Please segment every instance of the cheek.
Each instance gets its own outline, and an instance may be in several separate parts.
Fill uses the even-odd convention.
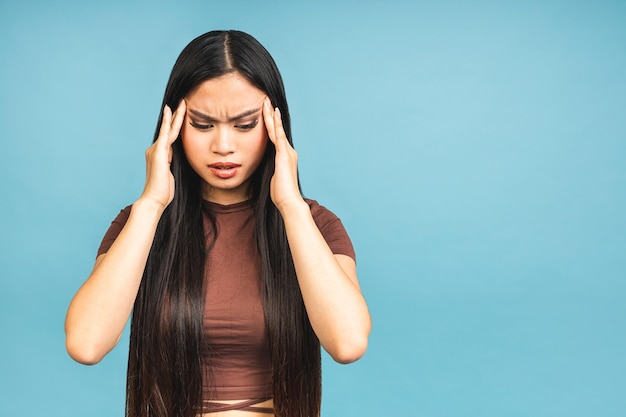
[[[177,140],[180,140],[183,147],[184,148],[186,148],[188,141],[188,130],[185,122],[181,128],[179,135],[179,139]]]
[[[198,131],[194,129],[190,126],[188,124],[184,124],[181,129],[180,134],[180,139],[182,143],[184,148],[195,148],[199,146],[202,139],[201,135],[199,135]]]
[[[193,133],[183,127],[183,129],[181,129],[180,138],[182,148],[188,161],[192,164],[194,163],[194,156],[198,154],[198,146],[197,142],[194,137]]]
[[[263,155],[268,144],[269,139],[268,139],[266,131],[263,129],[259,136],[258,136],[254,142],[254,147],[253,151],[255,155],[256,155],[258,159],[261,159]]]

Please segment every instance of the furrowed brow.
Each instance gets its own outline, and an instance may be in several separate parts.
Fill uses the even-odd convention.
[[[193,115],[204,122],[213,123],[219,122],[219,120],[211,116],[205,114],[196,110],[190,109],[188,111]],[[260,111],[262,108],[252,109],[243,112],[233,117],[227,118],[226,123],[234,122],[246,117],[254,114]]]

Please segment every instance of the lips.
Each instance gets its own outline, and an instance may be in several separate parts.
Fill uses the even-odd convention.
[[[225,162],[219,162],[208,165],[211,172],[216,176],[223,179],[227,179],[233,177],[237,174],[238,170],[241,165],[233,163]]]

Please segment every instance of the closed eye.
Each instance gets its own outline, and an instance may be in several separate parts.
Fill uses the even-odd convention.
[[[211,129],[214,126],[211,124],[200,124],[190,120],[189,124],[193,127],[199,130],[204,131]]]
[[[252,123],[240,125],[235,125],[235,129],[236,128],[240,130],[250,130],[257,126],[259,119],[257,119],[252,122]]]

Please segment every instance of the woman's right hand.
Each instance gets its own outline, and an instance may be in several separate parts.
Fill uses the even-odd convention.
[[[67,350],[71,357],[81,363],[90,364],[98,363],[118,342],[131,313],[142,278],[158,224],[164,208],[172,201],[174,194],[174,177],[170,168],[172,157],[172,145],[179,135],[185,115],[186,107],[184,100],[179,103],[174,115],[168,105],[164,108],[161,126],[156,141],[146,152],[146,163],[147,176],[144,190],[140,198],[133,205],[127,221],[107,253],[98,256],[95,266],[87,280],[78,291],[69,306],[65,324]]]
[[[172,145],[178,136],[185,116],[186,104],[182,99],[173,115],[170,107],[166,105],[163,111],[163,116],[159,134],[156,140],[146,151],[146,183],[142,194],[141,199],[151,201],[155,203],[164,209],[170,204],[173,199],[175,186],[174,177],[171,171],[170,166],[172,159]]]

